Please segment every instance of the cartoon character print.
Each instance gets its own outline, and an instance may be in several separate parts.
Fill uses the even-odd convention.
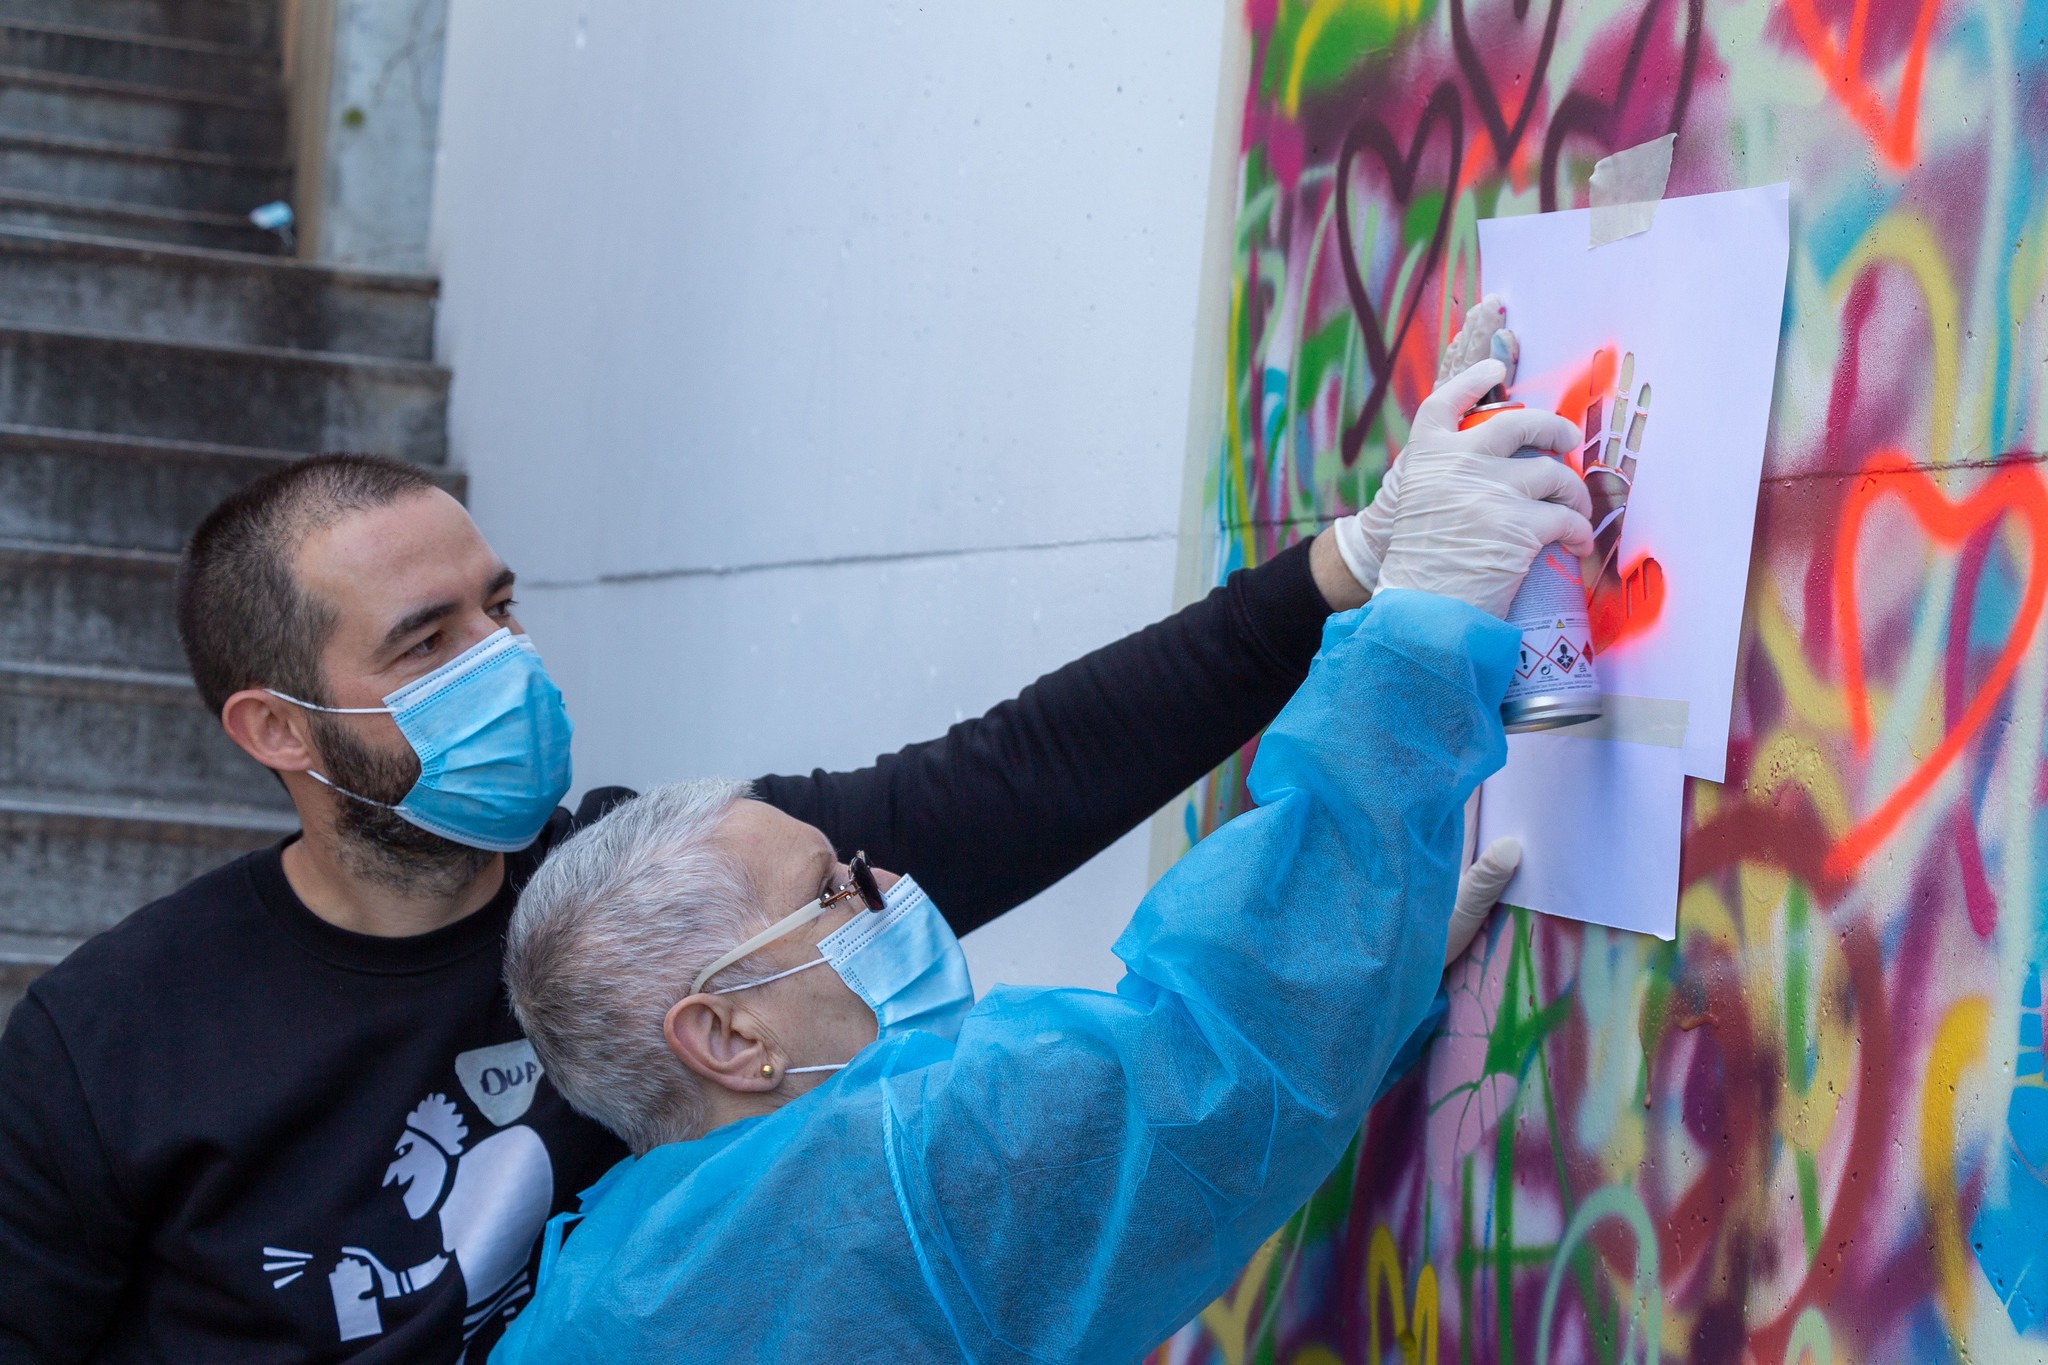
[[[462,1360],[470,1343],[494,1317],[510,1317],[533,1291],[527,1264],[551,1209],[554,1190],[552,1163],[543,1139],[529,1126],[509,1122],[525,1113],[540,1073],[529,1044],[522,1042],[468,1052],[457,1059],[457,1076],[486,1118],[507,1125],[477,1140],[461,1108],[444,1093],[428,1094],[404,1117],[381,1187],[395,1189],[410,1220],[438,1219],[441,1251],[416,1264],[396,1270],[372,1248],[346,1244],[326,1277],[341,1342],[377,1337],[385,1331],[381,1305],[424,1290],[452,1271],[460,1274],[466,1294]],[[279,1290],[300,1279],[315,1258],[308,1253],[265,1247],[265,1271],[284,1272],[272,1285]]]

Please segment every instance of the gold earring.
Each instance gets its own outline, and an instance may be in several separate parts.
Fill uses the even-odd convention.
[[[760,1069],[760,1073],[763,1078],[769,1078],[773,1077],[775,1073],[775,1069],[773,1065],[763,1063]]]

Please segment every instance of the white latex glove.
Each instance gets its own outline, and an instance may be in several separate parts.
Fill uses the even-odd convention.
[[[1403,464],[1398,458],[1387,471],[1373,500],[1360,513],[1339,519],[1334,525],[1335,544],[1346,567],[1369,596],[1378,590],[1382,564],[1392,533],[1399,497],[1399,486]]]
[[[1362,511],[1335,523],[1335,544],[1343,562],[1368,596],[1377,590],[1381,568],[1390,539],[1398,500],[1402,464],[1398,459],[1391,463],[1373,501]],[[1489,294],[1469,310],[1461,327],[1441,356],[1436,382],[1440,386],[1493,352],[1493,338],[1504,330],[1506,309],[1498,296]],[[1507,348],[1510,355],[1517,353],[1510,333]]]
[[[1462,955],[1485,922],[1518,868],[1522,851],[1519,842],[1512,838],[1501,838],[1489,844],[1461,876],[1450,921],[1445,957],[1446,969]]]
[[[1492,345],[1494,336],[1504,330],[1506,309],[1499,296],[1488,294],[1468,311],[1458,332],[1447,345],[1439,364],[1435,384],[1440,386],[1480,361],[1496,354]]]
[[[1419,407],[1409,441],[1395,462],[1402,472],[1391,532],[1378,574],[1378,590],[1408,588],[1457,598],[1498,617],[1504,613],[1537,554],[1547,545],[1561,542],[1570,553],[1584,555],[1593,548],[1590,500],[1581,478],[1559,459],[1509,457],[1525,446],[1563,454],[1581,443],[1580,428],[1562,416],[1529,409],[1508,410],[1466,431],[1457,430],[1461,418],[1507,374],[1500,361],[1488,359],[1471,367],[1433,392]]]

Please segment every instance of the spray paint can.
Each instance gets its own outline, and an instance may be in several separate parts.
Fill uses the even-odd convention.
[[[1605,712],[1595,665],[1587,588],[1580,560],[1561,545],[1552,543],[1539,552],[1504,618],[1523,633],[1517,664],[1502,706],[1503,726],[1511,733],[1557,729],[1597,719]],[[1503,412],[1523,407],[1506,399],[1504,389],[1497,387],[1461,421],[1463,430]],[[1512,458],[1560,458],[1551,452],[1525,446]]]

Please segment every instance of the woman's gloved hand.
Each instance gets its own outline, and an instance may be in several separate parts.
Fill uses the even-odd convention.
[[[1519,842],[1512,838],[1500,838],[1489,844],[1461,876],[1449,925],[1445,957],[1446,969],[1462,955],[1485,922],[1518,868],[1522,852]]]
[[[1581,443],[1580,428],[1562,416],[1528,409],[1511,409],[1462,432],[1458,423],[1489,389],[1505,381],[1506,367],[1492,358],[1474,365],[1435,390],[1418,409],[1409,441],[1398,458],[1398,500],[1390,503],[1391,527],[1379,567],[1377,590],[1409,588],[1458,598],[1497,617],[1503,614],[1537,554],[1549,543],[1562,543],[1572,554],[1592,550],[1591,503],[1581,478],[1558,459],[1509,457],[1525,446],[1563,454]],[[1359,531],[1370,549],[1370,522]]]

